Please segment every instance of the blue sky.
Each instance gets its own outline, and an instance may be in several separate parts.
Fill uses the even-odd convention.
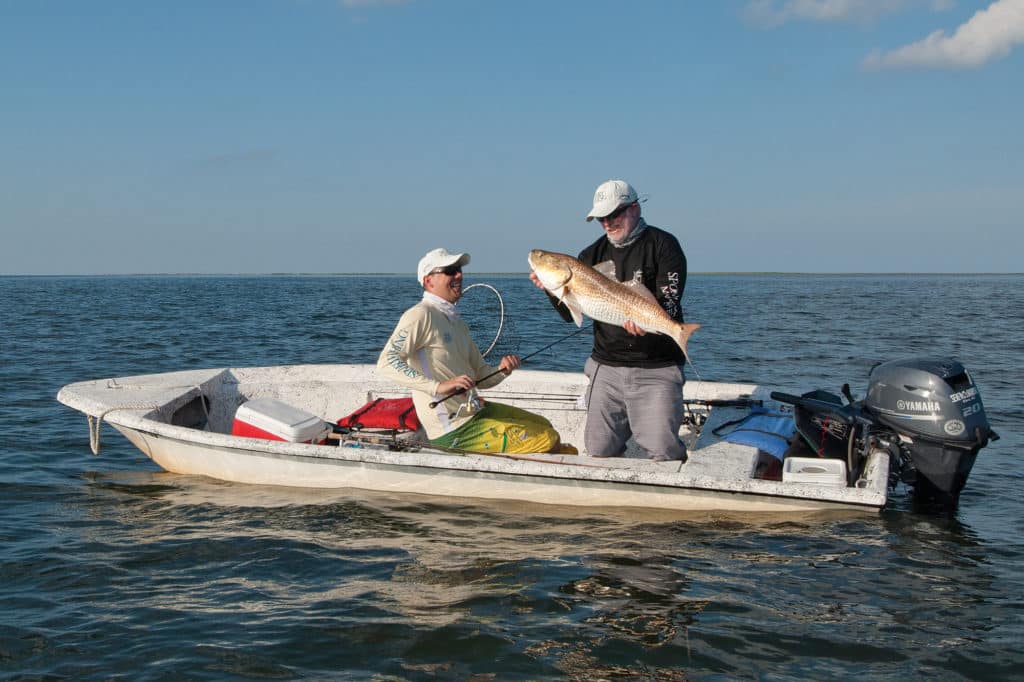
[[[599,227],[584,221],[597,183],[623,177],[645,195],[644,217],[680,237],[692,271],[879,272],[1021,272],[1024,232],[1024,0],[781,0],[588,2],[564,0],[225,0],[163,2],[0,0],[0,274],[412,272],[421,254],[436,246],[471,252],[475,271],[527,271],[526,254],[532,247],[575,253],[599,235]]]

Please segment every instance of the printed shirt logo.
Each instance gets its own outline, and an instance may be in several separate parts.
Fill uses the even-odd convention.
[[[403,329],[396,333],[392,340],[387,353],[387,362],[390,367],[396,371],[412,378],[422,376],[419,372],[405,361],[404,356],[409,334],[408,330]]]
[[[680,302],[681,296],[679,286],[680,277],[678,272],[671,271],[667,273],[666,272],[668,283],[660,288],[662,296],[661,300],[662,306],[666,313],[673,319],[677,320],[681,318]]]

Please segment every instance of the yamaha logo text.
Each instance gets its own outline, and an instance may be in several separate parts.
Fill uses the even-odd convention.
[[[932,401],[918,401],[898,400],[896,406],[898,410],[908,412],[936,412],[940,410],[940,406],[938,402]]]

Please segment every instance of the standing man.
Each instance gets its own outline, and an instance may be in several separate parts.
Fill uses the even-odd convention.
[[[419,262],[416,275],[424,290],[422,300],[404,313],[379,356],[377,366],[383,375],[412,390],[416,413],[432,445],[486,453],[534,453],[560,450],[560,436],[548,420],[536,414],[508,405],[489,401],[485,404],[476,393],[476,388],[488,388],[498,384],[522,363],[517,355],[505,355],[497,368],[487,365],[455,306],[463,294],[463,266],[469,263],[471,255],[464,253],[452,254],[441,247],[428,252]],[[458,389],[465,392],[442,401]],[[493,374],[485,381],[478,381]]]
[[[631,435],[653,460],[687,460],[686,448],[677,438],[683,415],[684,354],[674,340],[664,335],[646,332],[628,320],[623,327],[594,321],[594,348],[583,369],[590,381],[585,446],[589,455],[600,457],[621,457]],[[683,321],[681,302],[687,277],[687,262],[678,240],[670,233],[646,223],[642,217],[638,195],[630,184],[622,180],[608,180],[597,187],[587,221],[598,220],[605,233],[578,255],[579,260],[611,276],[618,282],[638,282],[651,291],[669,316],[679,322]],[[565,321],[572,320],[568,309],[548,294]],[[537,287],[544,289],[534,272],[529,277]]]

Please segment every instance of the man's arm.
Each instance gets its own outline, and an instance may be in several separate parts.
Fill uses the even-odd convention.
[[[668,315],[679,322],[683,319],[681,302],[685,287],[687,276],[687,263],[686,258],[676,238],[669,234],[658,253],[656,284],[657,289],[654,294]]]
[[[409,361],[413,354],[421,347],[426,328],[423,311],[413,308],[405,312],[381,352],[376,366],[384,376],[406,387],[432,395],[437,395],[439,382],[427,377],[413,365]]]

